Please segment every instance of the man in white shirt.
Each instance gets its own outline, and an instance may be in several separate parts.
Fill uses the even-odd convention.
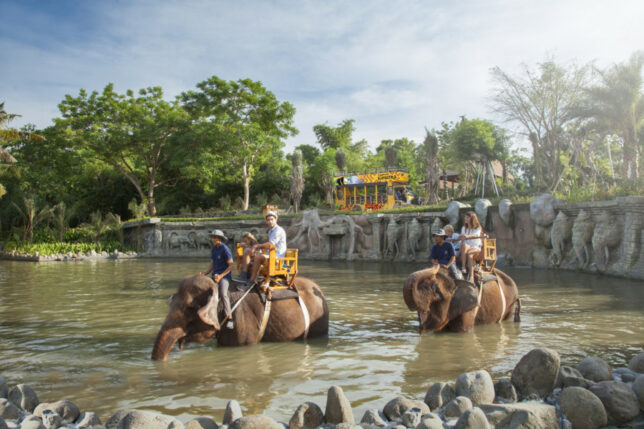
[[[265,254],[257,251],[261,249],[269,249],[271,245],[275,245],[275,253],[277,258],[281,258],[285,257],[286,251],[286,233],[284,229],[277,224],[278,215],[272,211],[268,211],[265,216],[265,220],[268,227],[268,242],[254,245],[252,248],[252,252],[254,255],[254,262],[251,277],[248,284],[253,284],[261,267],[268,258]]]

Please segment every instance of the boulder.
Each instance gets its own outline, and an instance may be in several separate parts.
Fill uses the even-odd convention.
[[[483,411],[480,408],[476,407],[467,410],[460,416],[453,429],[489,429],[490,425]]]
[[[20,424],[19,428],[22,429],[47,429],[43,423],[41,419],[33,415],[29,415],[20,422]]]
[[[184,427],[180,421],[173,417],[163,415],[155,412],[138,410],[122,410],[113,415],[106,423],[106,429],[180,429]]]
[[[642,411],[644,411],[644,374],[638,376],[635,380],[632,385],[632,388],[634,392],[638,398],[641,412]]]
[[[511,209],[512,203],[509,199],[503,199],[499,202],[498,207],[499,215],[501,219],[506,225],[510,226],[512,219],[512,213]]]
[[[457,201],[451,201],[448,206],[444,213],[444,215],[448,220],[449,223],[453,225],[455,229],[458,224],[459,220],[460,210],[462,208],[470,207],[470,205],[461,203]]]
[[[223,422],[224,425],[228,425],[239,418],[243,417],[240,405],[236,400],[232,400],[228,402],[224,413]]]
[[[312,429],[324,424],[324,413],[318,405],[312,402],[305,402],[298,407],[289,422],[289,429]]]
[[[1,376],[0,377],[0,398],[7,398],[8,396],[8,385],[5,379]]]
[[[362,427],[354,423],[348,422],[342,422],[336,425],[335,425],[333,429],[362,429]]]
[[[368,409],[364,414],[360,422],[361,423],[368,424],[372,426],[381,427],[387,427],[387,422],[384,415],[379,410],[375,409]]]
[[[415,408],[420,408],[422,415],[430,412],[429,406],[423,402],[410,399],[400,396],[398,396],[387,403],[383,409],[384,414],[388,420],[396,421],[400,421],[401,416],[408,410]]]
[[[95,412],[83,412],[78,418],[74,424],[79,428],[86,428],[96,426],[101,426],[102,424],[101,420]]]
[[[463,396],[458,396],[447,404],[445,408],[443,413],[445,417],[459,417],[467,410],[473,408],[473,404],[471,400],[467,397]]]
[[[524,403],[506,404],[482,404],[480,407],[485,414],[490,425],[496,429],[524,428],[539,429],[550,429],[559,427],[558,422],[556,409],[554,406],[536,402],[522,402]]]
[[[465,396],[469,398],[474,406],[486,403],[492,403],[495,397],[494,384],[490,374],[485,370],[480,370],[461,374],[457,379],[455,385],[455,392],[457,396]]]
[[[639,413],[640,404],[636,394],[627,384],[615,381],[602,381],[589,387],[589,391],[596,395],[602,402],[606,411],[607,415],[608,424],[618,425],[628,422],[636,417]]]
[[[546,193],[547,194],[542,194],[533,199],[530,203],[530,214],[531,218],[535,224],[544,227],[551,225],[554,220],[556,215],[554,207],[555,201],[556,201],[554,196]]]
[[[630,361],[628,367],[631,370],[641,374],[644,374],[644,351],[643,351],[632,357]]]
[[[44,410],[42,413],[42,421],[44,425],[47,429],[58,429],[63,423],[63,419],[57,412],[50,410]]]
[[[456,396],[454,389],[450,384],[441,382],[437,382],[432,385],[428,390],[423,401],[427,404],[431,410],[435,410],[441,408],[455,398]]]
[[[612,371],[612,379],[616,381],[620,381],[626,383],[632,383],[640,375],[634,371],[633,371],[626,367],[616,368],[616,369]]]
[[[233,422],[229,425],[229,429],[283,429],[283,426],[271,418],[267,416],[263,415],[250,415],[238,419]]]
[[[573,429],[592,429],[599,428],[607,424],[607,415],[603,405],[599,398],[587,389],[580,387],[568,387],[560,394],[558,403],[561,410],[571,423]]]
[[[488,208],[493,204],[487,199],[478,199],[475,203],[474,208],[480,223],[484,230],[488,230],[487,226]]]
[[[444,429],[443,420],[437,415],[432,413],[428,413],[421,416],[421,420],[419,424],[414,429]]]
[[[7,399],[3,398],[0,398],[0,418],[8,420],[14,420],[18,419],[21,415],[21,410],[17,406]]]
[[[198,417],[188,421],[185,425],[185,429],[218,429],[219,425],[211,418],[207,417]]]
[[[19,384],[11,389],[8,394],[8,399],[17,406],[21,409],[30,412],[28,413],[33,413],[34,409],[39,403],[38,397],[31,387],[27,385],[23,384]]]
[[[401,421],[404,426],[408,428],[414,428],[420,424],[423,413],[419,408],[415,407],[404,412],[401,417]]]
[[[337,386],[333,386],[328,390],[325,414],[325,418],[326,422],[336,424],[343,422],[347,422],[354,423],[354,419],[350,403],[345,396],[341,387]]]
[[[522,357],[513,370],[511,377],[511,381],[517,390],[520,398],[524,398],[534,394],[541,398],[548,394],[553,390],[559,369],[560,358],[557,352],[546,348],[538,348],[532,350]]]
[[[582,374],[576,369],[568,366],[560,366],[557,377],[555,383],[555,388],[563,388],[567,387],[578,386],[586,388],[590,385],[584,378]]]
[[[494,384],[495,398],[495,402],[508,403],[512,403],[516,402],[518,398],[516,390],[514,386],[509,379],[502,379]]]
[[[611,369],[609,365],[601,358],[591,356],[583,359],[577,366],[577,370],[581,373],[584,378],[597,382],[602,381],[612,380]]]
[[[8,427],[5,421],[1,416],[0,418],[0,429],[8,429]]]
[[[33,414],[39,417],[43,417],[43,412],[47,410],[55,412],[62,417],[65,423],[72,423],[76,421],[80,415],[80,410],[75,404],[70,401],[66,400],[60,400],[60,401],[49,403],[41,403],[34,409]]]

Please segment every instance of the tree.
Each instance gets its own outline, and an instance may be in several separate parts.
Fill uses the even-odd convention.
[[[426,154],[426,189],[425,204],[432,205],[438,204],[439,200],[439,187],[440,169],[438,159],[438,139],[435,134],[426,129],[426,136],[423,143]]]
[[[583,94],[583,89],[587,79],[587,66],[574,66],[567,70],[551,61],[538,64],[536,72],[524,66],[524,77],[513,77],[496,67],[491,70],[492,78],[499,86],[494,90],[493,103],[493,111],[499,114],[508,122],[517,122],[522,125],[524,134],[532,144],[537,184],[546,187],[551,191],[556,191],[564,167],[561,161],[561,155],[567,148],[567,143],[563,135],[566,124],[574,119]]]
[[[617,134],[622,141],[622,176],[626,179],[635,179],[639,177],[641,150],[638,133],[644,124],[644,97],[642,93],[644,89],[642,77],[642,69],[644,65],[644,52],[640,51],[633,54],[627,62],[622,64],[617,64],[605,71],[594,68],[600,79],[600,85],[593,86],[586,90],[587,103],[582,110],[582,117],[590,117],[594,119],[596,129],[605,134]],[[608,155],[612,158],[609,145]]]
[[[346,168],[347,162],[347,156],[344,150],[340,148],[336,151],[335,156],[335,161],[339,171],[344,172]]]
[[[318,144],[325,150],[328,149],[333,149],[348,148],[351,143],[352,135],[355,130],[354,124],[356,120],[350,119],[346,119],[336,127],[332,127],[326,124],[319,124],[314,126],[313,130],[316,136]]]
[[[71,219],[74,214],[74,209],[67,207],[63,201],[53,207],[52,214],[53,222],[58,232],[58,239],[61,243],[63,240],[64,234],[68,227]]]
[[[297,130],[293,125],[294,107],[288,102],[280,103],[272,92],[263,87],[262,83],[246,79],[235,81],[226,81],[213,76],[197,85],[198,91],[190,91],[183,93],[180,97],[186,110],[190,112],[194,119],[213,131],[213,135],[217,142],[216,148],[226,151],[226,157],[230,166],[241,170],[244,195],[242,210],[247,210],[249,205],[250,185],[255,169],[276,150],[283,146],[282,138],[297,134]]]
[[[136,189],[141,199],[147,201],[149,215],[156,216],[155,189],[166,182],[158,180],[159,172],[169,161],[173,136],[186,124],[187,115],[177,104],[164,101],[161,87],[152,87],[140,90],[137,97],[132,90],[128,90],[125,95],[117,94],[111,83],[106,86],[101,94],[95,91],[88,95],[82,88],[78,97],[67,96],[59,105],[63,118],[55,121],[57,126],[68,130],[70,139],[79,149],[86,150],[89,155],[105,162],[115,168],[129,180]]]
[[[304,188],[304,183],[303,168],[302,164],[303,160],[302,152],[299,150],[294,150],[292,158],[292,169],[291,178],[290,195],[294,203],[295,212],[298,212],[301,199]]]
[[[46,206],[40,209],[39,209],[35,200],[31,198],[24,197],[23,202],[23,206],[22,208],[13,202],[12,204],[19,214],[23,221],[23,231],[22,242],[26,241],[32,244],[34,231],[39,224],[49,221],[52,215],[52,209]]]

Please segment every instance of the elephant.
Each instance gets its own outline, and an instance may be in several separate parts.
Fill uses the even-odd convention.
[[[255,289],[247,294],[233,313],[234,329],[222,328],[219,321],[224,319],[223,306],[219,298],[218,288],[211,278],[201,275],[183,278],[177,291],[169,300],[170,309],[156,337],[151,356],[152,360],[166,360],[171,349],[177,341],[180,349],[188,342],[204,343],[215,338],[220,346],[239,346],[255,344],[260,341],[282,342],[305,338],[306,324],[303,309],[295,298],[271,301],[271,310],[264,334],[260,337],[260,327],[264,312],[263,300]],[[312,280],[297,276],[294,286],[305,305],[309,317],[308,337],[325,336],[328,332],[329,313],[326,300],[319,286]],[[245,291],[230,292],[231,305],[239,300]]]
[[[519,322],[520,302],[517,286],[508,275],[497,269],[492,270],[496,278],[484,278],[480,295],[479,288],[472,283],[462,280],[455,280],[451,278],[447,269],[436,264],[435,266],[412,273],[405,282],[403,290],[404,301],[410,310],[418,312],[419,322],[419,334],[429,331],[471,332],[475,324],[482,324],[500,322],[508,319],[513,313],[515,322]]]

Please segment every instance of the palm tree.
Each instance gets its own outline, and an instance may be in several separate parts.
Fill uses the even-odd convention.
[[[587,89],[587,105],[582,115],[593,118],[597,127],[603,132],[616,134],[623,140],[623,155],[622,174],[624,179],[637,179],[639,175],[641,149],[639,145],[638,129],[644,125],[644,98],[642,92],[644,88],[642,77],[642,68],[644,64],[644,52],[640,51],[633,54],[627,62],[622,64],[617,64],[605,71],[597,70],[601,84]]]
[[[46,206],[39,210],[34,199],[30,198],[24,197],[23,202],[23,207],[19,207],[14,201],[12,204],[18,212],[23,221],[24,232],[23,233],[22,242],[26,241],[30,244],[33,240],[33,235],[35,227],[42,223],[51,219],[52,213],[52,209]]]
[[[69,221],[75,213],[74,207],[71,208],[67,207],[63,201],[53,207],[53,222],[58,232],[58,239],[62,243],[64,234],[69,225]]]

